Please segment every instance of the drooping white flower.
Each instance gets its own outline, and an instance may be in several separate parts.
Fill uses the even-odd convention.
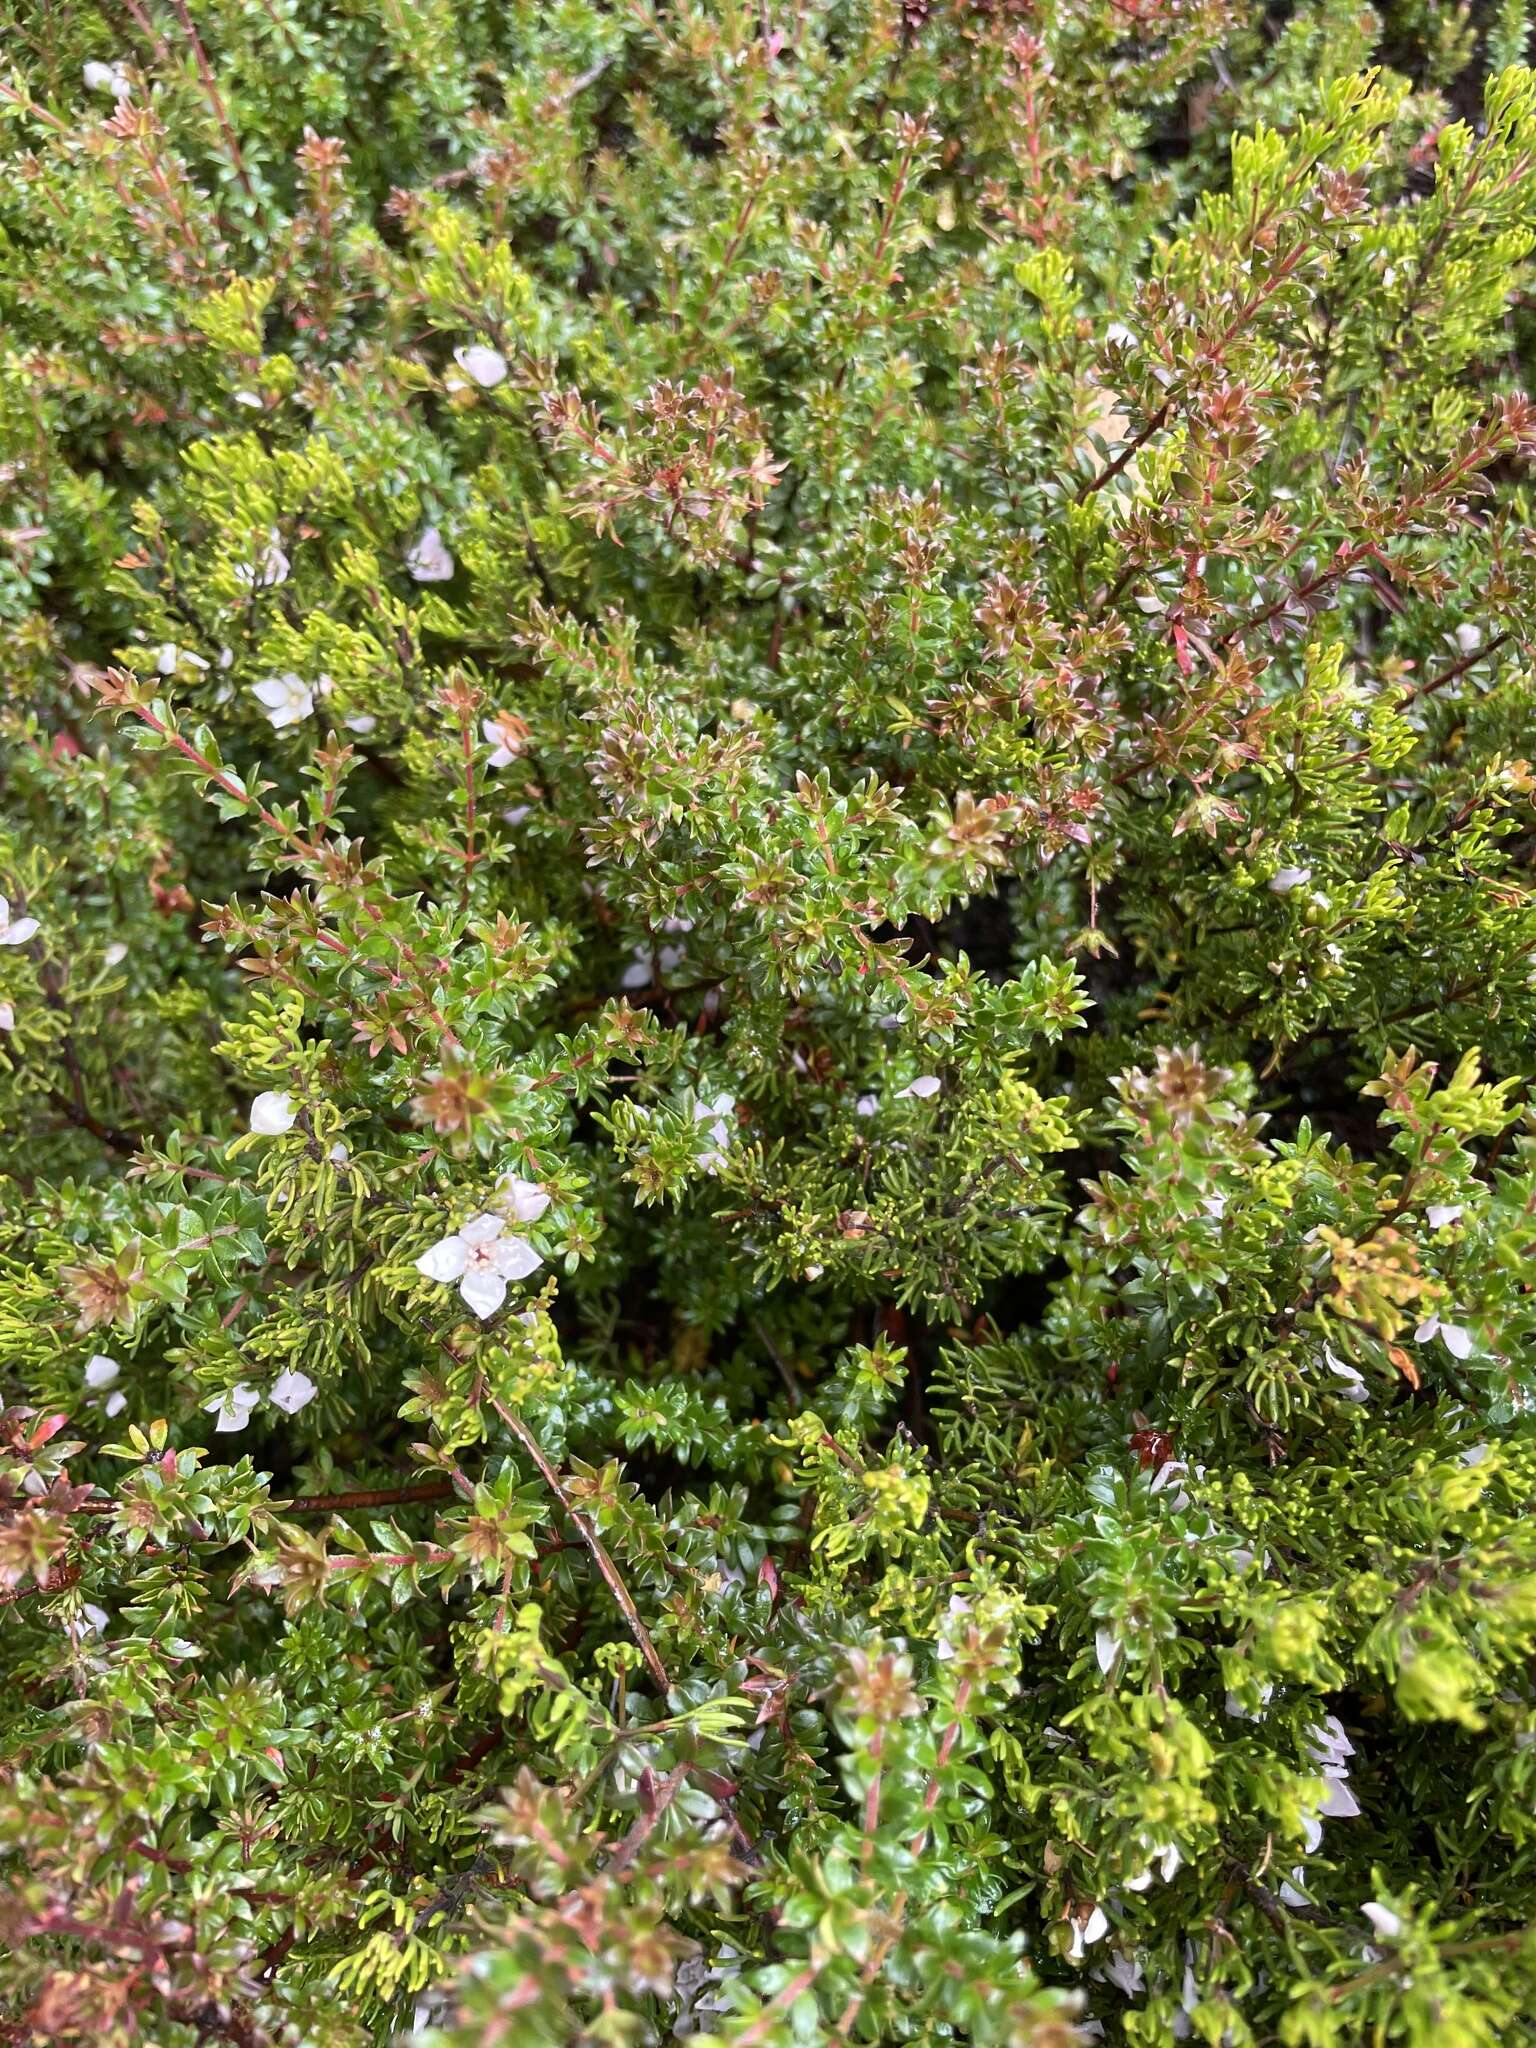
[[[487,390],[493,389],[504,381],[508,373],[507,359],[499,350],[487,344],[477,343],[453,349],[455,363],[474,383]]]
[[[290,558],[281,546],[281,537],[278,529],[274,528],[269,531],[269,540],[254,562],[237,565],[234,570],[235,580],[247,589],[265,589],[278,586],[287,580],[291,567]]]
[[[118,101],[131,96],[133,88],[126,64],[123,60],[104,61],[88,60],[82,67],[82,82],[87,90],[95,92],[108,92]]]
[[[498,1182],[498,1196],[500,1204],[514,1221],[535,1222],[543,1215],[550,1205],[550,1197],[540,1185],[522,1178],[509,1170],[501,1176]]]
[[[420,584],[451,580],[455,570],[454,558],[445,544],[437,525],[427,525],[406,553],[405,564],[412,578]]]
[[[38,919],[28,916],[12,919],[8,899],[0,895],[0,945],[11,946],[26,944],[40,928]]]
[[[274,1405],[287,1415],[295,1414],[313,1399],[317,1391],[315,1383],[301,1370],[290,1368],[283,1372],[269,1390],[269,1397]]]
[[[277,731],[311,717],[314,709],[314,694],[308,683],[296,673],[287,672],[265,678],[251,686],[252,692],[265,708],[269,722]]]
[[[1084,1948],[1100,1940],[1108,1931],[1108,1919],[1100,1906],[1094,1905],[1086,1909],[1080,1908],[1067,1916],[1072,1930],[1072,1937],[1066,1959],[1076,1962],[1082,1960]]]
[[[513,715],[503,711],[482,721],[483,738],[492,749],[487,766],[494,769],[509,765],[523,751],[527,737],[526,727]]]
[[[937,1095],[942,1087],[942,1079],[933,1075],[922,1075],[913,1080],[909,1085],[898,1091],[899,1096],[927,1100]]]
[[[99,1390],[110,1386],[118,1379],[121,1369],[119,1362],[105,1354],[95,1354],[88,1360],[84,1372],[85,1385],[92,1390]]]
[[[735,1097],[723,1091],[711,1101],[701,1100],[694,1104],[693,1116],[696,1123],[707,1123],[710,1146],[700,1156],[700,1163],[707,1173],[716,1174],[724,1163],[725,1151],[734,1133]]]
[[[1304,866],[1289,866],[1280,868],[1267,884],[1271,892],[1281,895],[1287,894],[1297,888],[1306,886],[1311,881],[1312,869]]]
[[[487,1213],[472,1217],[459,1231],[443,1238],[417,1259],[416,1268],[426,1277],[445,1285],[457,1282],[462,1299],[483,1321],[503,1306],[509,1281],[524,1279],[543,1263],[542,1257],[521,1237],[504,1237],[505,1218]]]
[[[287,1091],[265,1091],[253,1101],[250,1112],[250,1128],[253,1133],[266,1136],[282,1135],[291,1130],[296,1120],[297,1114],[292,1095]]]
[[[1308,1753],[1325,1771],[1345,1769],[1347,1759],[1355,1754],[1355,1749],[1337,1716],[1328,1715],[1321,1724],[1313,1723],[1306,1732]]]
[[[1402,1918],[1389,1908],[1376,1901],[1368,1901],[1361,1908],[1362,1913],[1378,1935],[1385,1939],[1392,1939],[1402,1932]]]
[[[216,1395],[202,1404],[205,1411],[215,1416],[215,1433],[237,1433],[245,1428],[253,1411],[260,1403],[261,1397],[258,1391],[247,1383],[242,1382],[223,1393]]]

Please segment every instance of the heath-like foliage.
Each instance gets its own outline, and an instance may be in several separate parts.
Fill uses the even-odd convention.
[[[1536,2000],[1536,861],[1533,311],[1536,103],[1522,8],[1438,0],[770,0],[0,0],[0,610],[8,674],[0,720],[0,2042],[116,2048],[364,2048],[411,2029],[448,2048],[953,2044],[1471,2048],[1526,2038]]]

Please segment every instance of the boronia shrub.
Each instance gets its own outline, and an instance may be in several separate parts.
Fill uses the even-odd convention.
[[[1533,2038],[1536,1920],[1536,955],[1532,497],[1536,95],[1518,3],[1176,0],[2,0],[0,599],[6,654],[0,903],[0,2041],[357,2048],[412,2030],[445,2048],[1109,2043],[1454,2048]]]

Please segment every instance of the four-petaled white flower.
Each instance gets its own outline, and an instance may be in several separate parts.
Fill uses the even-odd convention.
[[[269,1396],[273,1404],[285,1414],[295,1414],[313,1399],[317,1391],[315,1383],[302,1371],[290,1367],[282,1373],[269,1390]]]
[[[540,1185],[522,1178],[509,1170],[500,1176],[498,1183],[498,1197],[500,1205],[515,1221],[531,1223],[538,1220],[549,1207],[551,1198]]]
[[[508,373],[507,359],[499,350],[487,344],[476,343],[455,348],[453,352],[455,363],[474,383],[487,390],[494,388],[504,381]]]
[[[297,1114],[292,1095],[280,1090],[263,1092],[252,1103],[250,1114],[250,1128],[253,1133],[266,1136],[282,1135],[291,1130],[296,1120]]]
[[[454,558],[445,544],[436,525],[427,525],[406,553],[405,564],[412,578],[420,584],[451,580],[455,570]]]
[[[12,920],[8,900],[0,895],[0,945],[11,946],[24,944],[34,936],[39,929],[39,920],[28,915]]]
[[[314,694],[309,684],[298,673],[286,672],[281,675],[270,676],[252,685],[252,692],[265,708],[269,722],[277,731],[310,717],[314,708]]]
[[[235,580],[247,589],[276,587],[287,580],[291,566],[289,557],[280,544],[281,538],[278,529],[274,528],[269,531],[268,543],[254,562],[237,565],[234,571]]]
[[[133,89],[125,62],[121,60],[110,61],[91,60],[84,63],[82,70],[82,82],[88,91],[109,92],[117,101],[130,97]]]
[[[693,1116],[696,1123],[707,1123],[710,1146],[701,1154],[699,1163],[710,1174],[718,1173],[725,1160],[725,1148],[729,1145],[734,1129],[733,1117],[735,1098],[727,1093],[720,1093],[712,1101],[700,1100],[694,1105]]]
[[[909,1085],[898,1091],[899,1096],[927,1100],[938,1094],[943,1086],[940,1078],[933,1075],[922,1075],[913,1080]]]
[[[204,1410],[215,1416],[215,1433],[235,1433],[243,1430],[261,1399],[259,1392],[247,1383],[241,1382],[221,1394],[217,1394],[203,1404]]]
[[[500,712],[482,722],[483,737],[493,750],[486,765],[493,769],[509,765],[521,753],[526,742],[526,729],[520,720],[505,712]]]
[[[542,1257],[521,1237],[504,1237],[505,1218],[485,1212],[470,1219],[460,1230],[440,1240],[416,1260],[416,1267],[424,1276],[444,1285],[457,1282],[462,1299],[481,1320],[489,1318],[504,1304],[508,1282],[525,1278],[543,1263]]]

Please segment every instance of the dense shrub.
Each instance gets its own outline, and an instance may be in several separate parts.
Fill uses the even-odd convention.
[[[0,834],[0,1629],[0,2040],[353,2048],[415,2025],[456,2048],[645,2044],[699,2031],[750,2048],[818,2043],[1477,2044],[1531,2037],[1536,1907],[1535,954],[1529,257],[1536,242],[1536,97],[1520,7],[1229,0],[559,0],[7,0],[0,201],[0,605],[8,657]]]

